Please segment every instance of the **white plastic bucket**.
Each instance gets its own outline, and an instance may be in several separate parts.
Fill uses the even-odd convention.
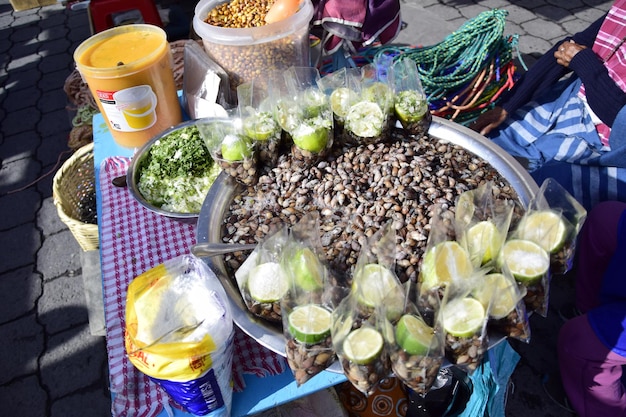
[[[202,39],[205,50],[209,56],[227,72],[230,78],[230,87],[234,92],[238,85],[261,77],[266,78],[270,71],[286,69],[292,66],[310,66],[309,24],[314,12],[311,0],[302,0],[300,8],[295,14],[283,20],[274,23],[252,28],[227,28],[210,25],[204,21],[210,10],[224,3],[224,0],[202,0],[197,4],[193,21],[193,27],[195,31]]]

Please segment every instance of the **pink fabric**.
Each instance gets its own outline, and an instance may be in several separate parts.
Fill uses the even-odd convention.
[[[137,203],[126,189],[113,186],[110,180],[126,173],[129,163],[128,158],[112,157],[103,161],[99,177],[102,200],[102,212],[100,218],[100,240],[107,340],[111,392],[114,396],[112,407],[112,416],[147,417],[156,415],[165,408],[173,407],[180,408],[159,386],[137,370],[126,357],[124,345],[126,287],[133,278],[164,261],[189,252],[190,246],[195,243],[195,225],[183,223],[154,214]],[[234,391],[241,391],[244,387],[243,373],[253,374],[260,377],[284,372],[288,368],[285,359],[260,345],[236,327],[233,367]]]
[[[626,358],[611,351],[596,336],[587,319],[586,314],[570,320],[564,324],[560,331],[558,340],[559,364],[563,385],[572,406],[580,417],[615,417],[626,416],[626,393],[621,381],[622,371],[622,366],[626,364]]]
[[[353,52],[362,47],[370,45],[375,42],[388,43],[396,37],[400,29],[400,0],[314,0],[315,12],[312,21],[313,25],[324,28],[325,34],[322,40],[324,48],[328,54],[336,52],[343,45]]]
[[[626,416],[626,395],[621,381],[622,365],[626,365],[626,358],[613,352],[602,343],[590,325],[586,314],[567,321],[560,330],[558,344],[558,355],[560,370],[564,388],[573,407],[581,417],[618,416]],[[576,305],[584,313],[599,305],[599,295],[603,276],[617,246],[617,236],[619,220],[626,206],[625,202],[609,201],[598,204],[589,214],[581,231],[577,250],[579,255],[576,273]]]
[[[617,0],[613,5],[603,23],[592,48],[595,53],[600,59],[604,60],[608,59],[604,64],[608,71],[609,75],[622,90],[626,92],[626,44],[622,44],[617,51],[613,54],[613,52],[626,36],[626,0]],[[595,125],[600,137],[604,145],[608,145],[611,128],[603,123]],[[582,84],[580,92],[583,96],[586,93]]]
[[[602,278],[617,245],[617,235],[619,219],[626,207],[626,203],[614,201],[599,203],[589,214],[579,236],[578,251],[579,256],[577,265],[576,280],[576,306],[584,313],[599,305],[599,295],[602,282]]]

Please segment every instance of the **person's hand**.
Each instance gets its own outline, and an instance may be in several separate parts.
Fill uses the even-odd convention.
[[[480,115],[476,121],[469,125],[471,129],[478,132],[483,135],[486,135],[499,126],[508,116],[508,112],[502,107],[497,106],[491,109]]]
[[[554,54],[558,64],[563,66],[567,68],[569,64],[575,55],[580,51],[587,48],[585,46],[578,44],[571,40],[562,43],[557,49]]]

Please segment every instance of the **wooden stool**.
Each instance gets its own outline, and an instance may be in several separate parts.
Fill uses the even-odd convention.
[[[155,4],[152,0],[92,0],[89,4],[89,12],[94,32],[97,33],[115,26],[114,15],[126,12],[137,10],[141,15],[145,23],[152,24],[159,26],[163,26],[158,10]]]

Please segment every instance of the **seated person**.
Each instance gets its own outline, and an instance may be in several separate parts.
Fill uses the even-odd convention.
[[[576,277],[576,306],[582,314],[567,321],[560,330],[558,342],[558,359],[562,383],[572,408],[581,417],[612,416],[626,416],[626,391],[621,379],[626,359],[626,285],[622,263],[626,253],[626,202],[607,201],[599,204],[591,211],[581,231],[578,250],[578,265]]]
[[[542,56],[502,99],[498,106],[482,114],[469,128],[488,136],[513,156],[526,159],[532,176],[541,184],[546,177],[554,177],[587,209],[602,200],[626,200],[626,154],[620,153],[626,138],[622,133],[626,120],[626,110],[620,118],[620,111],[626,104],[626,0],[616,0],[608,14],[592,24],[585,30],[560,42]],[[614,130],[621,125],[618,135]]]

